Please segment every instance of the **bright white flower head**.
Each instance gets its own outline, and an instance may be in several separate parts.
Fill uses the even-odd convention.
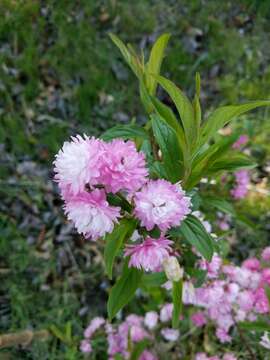
[[[91,139],[85,135],[82,137],[78,135],[71,138],[71,142],[65,142],[62,148],[58,153],[54,162],[55,167],[54,169],[56,174],[54,179],[58,182],[61,189],[68,188],[71,193],[75,195],[84,190],[86,184],[92,185],[97,183],[97,180],[100,175],[100,158],[103,152],[103,142],[92,137]]]

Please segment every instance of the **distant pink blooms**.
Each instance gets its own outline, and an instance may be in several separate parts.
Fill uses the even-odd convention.
[[[165,340],[173,342],[177,340],[178,340],[180,334],[179,331],[180,330],[168,328],[165,328],[161,330],[161,334]]]
[[[69,198],[64,208],[68,218],[73,222],[78,232],[82,234],[87,238],[94,240],[105,235],[107,233],[112,232],[115,223],[120,216],[120,208],[111,206],[107,203],[105,191],[101,189],[96,189],[91,192],[83,192]]]
[[[147,350],[144,350],[142,354],[140,355],[139,360],[158,360],[158,358],[151,352]]]
[[[241,170],[235,173],[236,183],[235,187],[231,190],[231,195],[236,199],[241,199],[245,197],[247,195],[248,191],[248,186],[250,182],[250,178],[249,173],[247,170]]]
[[[190,198],[186,196],[180,185],[174,184],[174,185],[165,180],[150,180],[141,190],[140,192],[136,193],[134,200],[135,202],[135,214],[141,221],[142,225],[146,227],[147,231],[153,229],[156,224],[162,231],[165,231],[171,227],[180,225],[181,221],[185,219],[186,215],[190,213],[190,207],[191,205]]]
[[[203,312],[199,311],[197,312],[193,314],[192,313],[191,319],[194,325],[198,327],[201,327],[207,323],[207,320]]]
[[[218,260],[212,269],[209,265],[211,264],[204,261],[204,267],[208,272],[208,276],[209,280],[201,287],[194,290],[195,296],[191,297],[183,296],[183,302],[186,304],[191,304],[200,309],[197,313],[193,314],[191,318],[193,322],[196,326],[203,326],[206,322],[210,322],[216,326],[216,335],[220,342],[224,343],[231,341],[231,329],[235,326],[237,322],[248,321],[256,321],[258,314],[267,314],[270,309],[264,286],[270,284],[270,268],[266,267],[264,263],[255,258],[251,258],[244,261],[241,266],[227,265],[223,266]]]
[[[84,337],[87,338],[91,338],[96,331],[103,325],[105,324],[105,319],[101,317],[95,317],[90,323],[86,329],[85,329],[84,333]]]
[[[126,245],[125,256],[130,256],[129,265],[130,266],[147,271],[160,271],[163,262],[169,255],[172,250],[170,246],[173,242],[163,237],[158,238],[160,239],[155,239],[148,237],[141,244],[131,245]]]
[[[156,311],[150,311],[145,314],[144,321],[145,326],[149,329],[154,329],[158,323],[159,317]]]
[[[80,351],[86,354],[88,354],[92,352],[92,347],[89,341],[85,339],[81,341],[80,346]]]
[[[233,148],[235,149],[239,149],[248,142],[249,139],[247,135],[240,135],[237,141],[233,144]]]
[[[262,255],[262,259],[265,261],[269,261],[270,259],[270,247],[267,247],[263,250]]]

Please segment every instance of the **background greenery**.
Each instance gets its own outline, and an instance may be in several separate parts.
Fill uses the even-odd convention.
[[[196,70],[202,74],[202,108],[210,110],[212,106],[256,99],[270,99],[270,50],[269,43],[270,21],[270,4],[268,0],[209,1],[197,0],[89,0],[73,1],[69,0],[25,1],[0,0],[0,172],[1,176],[0,197],[0,333],[27,329],[44,329],[54,324],[62,331],[71,323],[74,342],[81,337],[83,328],[90,317],[96,314],[102,315],[110,283],[103,275],[102,249],[97,244],[84,241],[64,218],[56,188],[52,181],[52,163],[54,155],[69,135],[84,132],[96,136],[115,123],[129,123],[133,117],[139,123],[144,123],[146,115],[139,101],[137,81],[124,63],[118,51],[109,39],[108,32],[116,33],[124,42],[129,42],[146,53],[158,35],[165,31],[172,34],[162,72],[190,94],[194,92],[194,77]],[[236,225],[234,236],[239,240],[230,248],[230,256],[239,261],[269,242],[269,200],[255,197],[239,204],[251,227]],[[252,138],[252,153],[260,166],[253,176],[254,185],[267,176],[270,163],[270,116],[267,110],[259,110],[236,124]],[[72,343],[66,344],[54,337],[46,342],[35,341],[29,346],[0,351],[0,359],[79,359],[80,355]],[[170,103],[165,93],[160,90],[159,96],[164,102]],[[130,309],[138,310],[134,303]]]

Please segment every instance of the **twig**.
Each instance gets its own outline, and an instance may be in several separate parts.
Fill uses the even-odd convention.
[[[22,345],[26,346],[30,344],[33,340],[46,340],[48,339],[50,335],[48,331],[46,330],[34,331],[36,332],[29,330],[25,330],[25,331],[14,333],[0,335],[0,348],[11,347],[11,346]]]

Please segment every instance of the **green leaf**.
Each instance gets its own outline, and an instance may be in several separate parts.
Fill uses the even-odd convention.
[[[181,280],[177,282],[173,282],[172,296],[173,300],[173,308],[172,321],[172,325],[175,329],[176,328],[179,326],[179,320],[182,310],[182,295],[183,285],[182,278]]]
[[[138,58],[132,53],[130,51],[122,41],[115,35],[111,33],[109,33],[109,35],[111,39],[118,48],[127,63],[138,78],[142,78],[143,74],[141,65]]]
[[[185,133],[186,143],[190,145],[195,142],[196,138],[196,130],[193,107],[191,103],[187,97],[174,83],[167,79],[163,77],[159,76],[155,76],[158,82],[164,89],[168,93],[175,105],[177,109],[181,119]]]
[[[155,272],[157,273],[143,274],[141,282],[143,286],[148,287],[158,287],[164,284],[167,280],[167,278],[164,272]]]
[[[162,118],[167,122],[170,127],[174,129],[178,138],[179,144],[181,148],[183,153],[185,153],[186,149],[186,145],[185,136],[183,129],[179,122],[175,116],[172,110],[167,106],[154,97],[151,97],[151,100],[154,107],[156,111],[160,116]]]
[[[146,84],[148,91],[150,95],[155,95],[155,94],[157,83],[156,79],[152,76],[148,75],[149,74],[159,75],[162,62],[164,56],[164,52],[171,34],[169,34],[165,33],[160,36],[155,43],[151,51],[149,60],[146,66]]]
[[[118,225],[114,229],[112,233],[106,235],[105,240],[105,246],[104,255],[105,265],[106,271],[110,279],[112,278],[112,273],[114,260],[122,245],[125,239],[131,236],[136,227],[137,223],[135,219],[122,219]]]
[[[214,249],[213,240],[209,233],[205,229],[199,219],[192,215],[188,215],[186,219],[182,223],[180,227],[176,228],[176,232],[180,232],[189,243],[196,248],[199,253],[208,261],[211,261],[213,255]]]
[[[270,331],[270,324],[266,322],[262,321],[257,321],[251,322],[245,321],[247,322],[240,322],[239,325],[241,328],[246,330],[253,331],[263,332],[264,331]]]
[[[270,100],[266,100],[264,101],[256,101],[240,105],[233,105],[221,107],[215,110],[209,117],[206,121],[201,131],[201,135],[200,144],[206,143],[216,132],[227,124],[234,119],[234,118],[243,114],[258,107],[265,106],[270,106]]]
[[[104,133],[101,137],[104,141],[109,141],[116,138],[129,139],[139,138],[144,139],[148,139],[148,133],[141,127],[137,125],[132,124],[129,125],[118,125],[111,128]]]
[[[149,344],[149,340],[147,339],[145,339],[135,344],[133,350],[129,359],[132,360],[138,360],[140,356],[143,352],[148,346]]]
[[[151,115],[153,133],[162,153],[162,157],[165,169],[169,180],[174,183],[180,180],[183,171],[182,162],[183,157],[175,131],[163,120],[157,115]]]
[[[133,267],[129,268],[126,261],[123,269],[123,273],[112,288],[110,292],[108,301],[107,306],[107,310],[110,322],[116,314],[129,302],[130,302],[140,284],[141,279],[143,272]]]
[[[205,280],[207,275],[207,271],[205,270],[188,267],[185,267],[185,271],[192,277],[196,279],[196,283],[195,281],[194,285],[197,289],[198,288],[202,286]]]
[[[230,203],[227,201],[226,200],[211,196],[207,196],[203,197],[203,199],[204,203],[208,206],[208,205],[214,207],[224,213],[234,216],[236,216],[235,210],[231,203]]]
[[[235,171],[243,169],[251,169],[255,167],[256,167],[256,163],[250,159],[250,158],[243,154],[233,154],[233,153],[229,156],[223,157],[214,162],[206,171],[206,175],[211,175],[225,170],[230,171]]]

